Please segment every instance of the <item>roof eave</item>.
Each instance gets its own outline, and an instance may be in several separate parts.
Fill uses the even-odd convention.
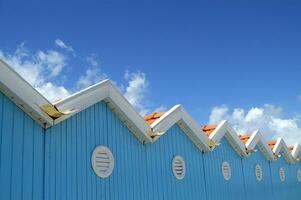
[[[199,127],[199,126],[181,105],[176,105],[169,110],[153,123],[151,125],[152,131],[155,132],[165,132],[170,129],[173,125],[178,124],[179,126],[182,130],[192,141],[201,151],[209,151],[210,149],[208,146],[209,141],[210,141],[208,137],[203,133]]]
[[[0,59],[0,90],[16,104],[20,108],[30,116],[36,121],[43,127],[46,128],[53,125],[53,119],[51,118],[39,108],[43,105],[52,104],[45,98],[36,90],[4,61]]]
[[[239,155],[239,156],[243,157],[247,157],[246,148],[243,142],[240,140],[238,135],[234,129],[230,126],[226,120],[225,120],[221,122],[220,123],[216,128],[210,135],[209,138],[215,142],[219,143],[222,139],[223,139],[224,135],[230,144]]]
[[[105,101],[112,110],[119,118],[133,133],[138,139],[141,143],[145,144],[151,142],[152,140],[147,134],[150,128],[141,116],[136,111],[120,92],[116,88],[111,81],[107,80],[103,81],[88,88],[57,102],[54,104],[60,111],[65,112],[76,110],[73,114],[81,111],[101,101]],[[70,117],[72,115],[68,115],[63,117],[56,120],[55,123],[56,124]]]

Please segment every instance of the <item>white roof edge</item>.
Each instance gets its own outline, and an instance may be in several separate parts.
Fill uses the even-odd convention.
[[[301,154],[301,147],[299,143],[296,143],[294,146],[292,153],[293,158],[295,159],[299,159]]]
[[[66,98],[57,102],[54,104],[60,111],[65,112],[75,110],[79,112],[103,100],[108,103],[108,104],[112,109],[138,138],[142,143],[147,143],[153,140],[148,136],[148,132],[151,128],[149,126],[141,116],[126,99],[117,89],[110,80],[104,80],[104,81],[89,87]],[[56,120],[55,123],[58,123],[63,120],[64,120],[72,115],[70,115],[64,118]]]
[[[278,138],[275,145],[273,149],[273,151],[275,155],[279,155],[282,154],[285,158],[287,162],[291,163],[293,162],[293,158],[288,148],[288,147],[285,142],[282,138]]]
[[[230,140],[227,141],[230,143],[230,144],[238,154],[242,157],[246,157],[247,155],[246,151],[246,147],[242,141],[240,140],[238,135],[234,129],[230,126],[226,120],[221,121],[219,124],[215,129],[210,135],[209,138],[214,141],[219,143],[222,139],[225,136],[229,136]]]
[[[42,126],[47,127],[53,125],[53,120],[39,108],[43,105],[52,104],[36,90],[4,61],[0,59],[0,90],[7,96],[19,107],[28,114]]]
[[[259,130],[257,130],[253,132],[246,144],[247,149],[255,149],[258,144],[259,147],[261,148],[259,148],[266,158],[266,159],[271,161],[274,160],[274,154],[272,150],[269,147],[267,143],[264,139],[262,135]]]
[[[161,117],[151,124],[152,131],[155,132],[165,132],[170,129],[173,125],[178,124],[180,127],[194,143],[199,149],[203,151],[207,151],[211,149],[208,146],[209,138],[202,132],[200,127],[186,111],[181,105],[175,105],[169,110],[161,116]]]
[[[241,155],[246,156],[245,148],[255,147],[257,143],[262,143],[262,145],[267,151],[279,155],[281,152],[289,162],[293,162],[293,158],[298,159],[301,155],[301,146],[296,143],[291,154],[288,147],[282,138],[278,138],[275,146],[272,152],[269,148],[259,131],[254,132],[246,145],[240,140],[236,132],[226,121],[222,121],[208,138],[201,130],[199,126],[181,105],[176,105],[163,115],[150,126],[145,121],[141,116],[118,90],[114,84],[109,80],[105,80],[76,93],[53,104],[44,97],[6,63],[0,59],[0,90],[14,102],[20,108],[45,128],[58,123],[72,116],[73,115],[67,115],[54,120],[41,110],[39,106],[48,105],[53,105],[63,112],[75,110],[74,114],[83,110],[86,108],[104,100],[136,136],[142,143],[148,143],[153,141],[148,134],[151,131],[166,132],[173,124],[178,124],[196,145],[202,150],[210,150],[207,143],[211,140],[218,142],[226,135],[230,137],[232,141],[232,147]]]

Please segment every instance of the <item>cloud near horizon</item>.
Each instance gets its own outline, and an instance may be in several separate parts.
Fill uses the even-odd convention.
[[[247,110],[240,108],[235,108],[232,110],[226,105],[217,106],[212,109],[209,118],[209,123],[213,124],[217,124],[223,120],[227,120],[239,134],[249,134],[256,130],[260,130],[261,132],[267,140],[273,139],[277,139],[279,137],[283,138],[288,145],[292,145],[298,142],[301,142],[301,129],[298,124],[300,120],[299,116],[295,116],[290,118],[285,118],[283,115],[283,111],[281,107],[277,107],[270,104],[266,104],[260,107],[253,107]]]

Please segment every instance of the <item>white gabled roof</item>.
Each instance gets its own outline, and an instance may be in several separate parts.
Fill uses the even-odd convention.
[[[117,89],[115,85],[109,80],[104,80],[104,81],[89,87],[66,98],[54,103],[54,106],[60,111],[64,113],[72,112],[74,114],[83,110],[101,101],[105,101],[113,111],[121,120],[135,135],[142,143],[147,143],[152,141],[152,140],[147,133],[150,131],[150,127],[141,116]],[[54,120],[54,124],[56,124],[63,120],[70,117],[72,115],[67,115]]]
[[[262,152],[266,159],[270,161],[274,160],[274,156],[273,152],[268,145],[264,139],[261,133],[257,130],[258,131],[254,131],[252,135],[250,137],[246,144],[246,148],[252,150],[252,149],[256,149],[256,145],[258,147],[261,152]]]
[[[10,67],[0,59],[0,90],[4,93],[23,110],[45,128],[56,124],[68,118],[74,114],[81,111],[98,102],[103,101],[107,102],[112,109],[123,122],[135,135],[142,143],[147,143],[152,141],[152,140],[147,133],[151,129],[149,126],[124,97],[109,80],[103,81],[88,88],[83,90],[53,104],[50,102],[37,91],[26,81]],[[42,111],[43,107],[52,108],[57,112],[62,114],[61,117],[54,118]],[[65,115],[64,113],[70,113]]]
[[[168,130],[175,124],[178,124],[180,127],[194,143],[199,149],[203,151],[207,151],[211,149],[208,146],[209,141],[210,141],[206,135],[202,132],[199,126],[186,111],[181,105],[177,105],[173,107],[170,110],[165,113],[158,119],[151,124],[152,132],[157,133],[159,133],[156,135],[161,135]]]
[[[282,138],[278,138],[274,147],[273,146],[273,151],[275,155],[280,156],[280,155],[284,156],[285,160],[289,163],[290,163],[294,162],[293,158],[288,148],[288,146],[287,146]]]
[[[284,141],[280,138],[275,142],[272,150],[266,143],[259,131],[255,131],[248,140],[245,145],[240,139],[235,130],[225,121],[221,122],[210,134],[208,138],[197,124],[181,105],[176,105],[165,113],[161,113],[159,117],[149,125],[135,110],[131,104],[126,99],[118,90],[114,84],[108,80],[106,80],[87,88],[53,104],[50,102],[28,83],[8,65],[0,59],[0,90],[16,104],[42,126],[46,128],[54,125],[91,106],[103,100],[120,119],[143,144],[153,142],[168,130],[176,123],[200,150],[205,151],[211,150],[225,137],[230,144],[241,157],[245,157],[249,154],[246,152],[255,149],[256,144],[268,160],[275,160],[275,156],[283,155],[288,163],[293,163],[301,158],[301,145],[295,144],[291,153]]]
[[[225,137],[230,144],[234,149],[241,157],[247,157],[246,148],[243,142],[239,139],[238,135],[234,129],[230,126],[226,120],[224,120],[219,124],[209,136],[209,139],[213,140],[214,142],[218,143]]]

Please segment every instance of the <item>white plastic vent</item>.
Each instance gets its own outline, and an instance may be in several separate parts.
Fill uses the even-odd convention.
[[[185,162],[183,158],[180,156],[178,155],[174,157],[172,163],[172,170],[175,177],[180,180],[184,178],[185,176],[186,170],[185,166]]]
[[[299,182],[301,182],[301,169],[298,169],[297,172],[297,177]]]
[[[222,164],[222,173],[225,180],[227,180],[227,181],[231,179],[231,169],[230,164],[226,161],[225,160]]]
[[[92,167],[96,175],[102,178],[106,178],[111,175],[112,172],[114,167],[114,159],[110,149],[104,146],[99,146],[95,148],[92,154],[92,160],[91,158],[92,163]]]
[[[279,168],[279,177],[282,183],[283,182],[285,181],[285,172],[283,168],[281,168],[283,167]]]
[[[262,173],[262,169],[260,165],[258,163],[255,167],[255,174],[257,181],[261,181],[262,179],[262,175],[263,177]]]

